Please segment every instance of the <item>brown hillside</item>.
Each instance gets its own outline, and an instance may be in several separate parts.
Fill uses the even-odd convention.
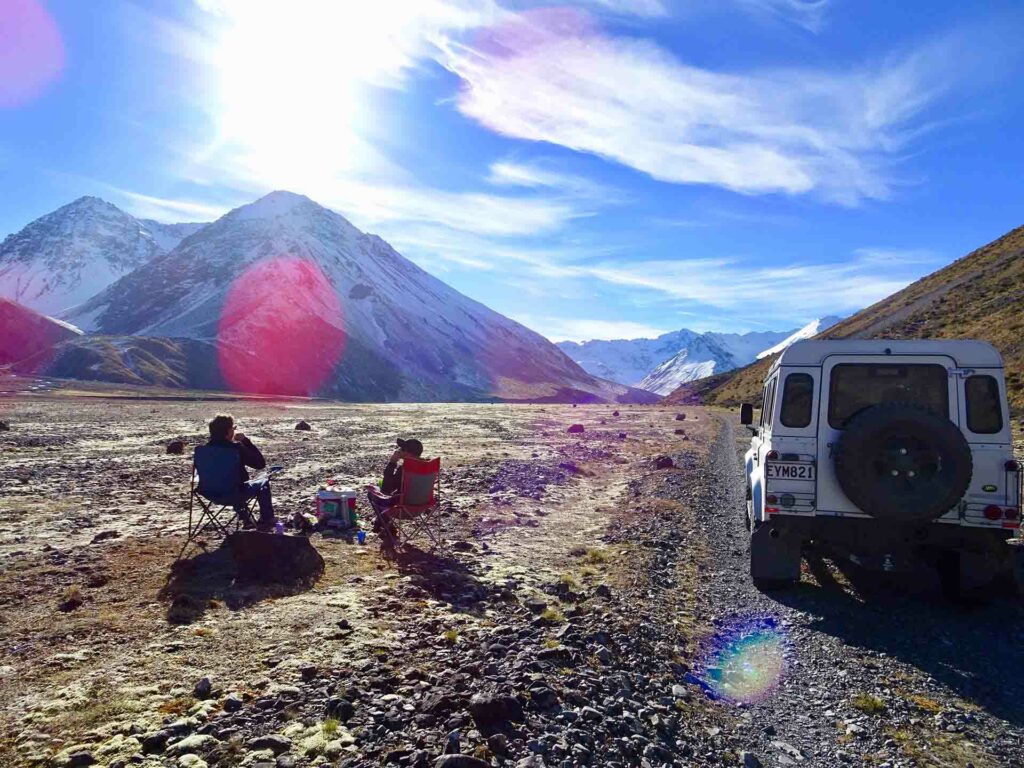
[[[999,349],[1005,359],[1007,385],[1011,407],[1017,413],[1024,411],[1024,226],[1011,232],[830,328],[819,338],[974,338],[988,341]],[[765,359],[739,370],[703,394],[705,402],[722,405],[756,401],[771,360]]]

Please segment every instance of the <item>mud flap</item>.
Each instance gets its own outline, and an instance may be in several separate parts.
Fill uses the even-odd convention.
[[[776,584],[781,585],[798,581],[800,576],[802,538],[797,533],[774,526],[769,522],[757,523],[751,535],[751,576],[755,583]]]

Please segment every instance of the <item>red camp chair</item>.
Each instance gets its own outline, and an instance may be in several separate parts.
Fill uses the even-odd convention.
[[[435,548],[441,548],[444,542],[440,525],[438,505],[440,466],[440,458],[429,460],[406,458],[403,463],[401,487],[397,503],[380,512],[374,507],[380,534],[386,545],[393,549],[398,545],[408,543],[414,538],[420,536],[427,537]]]

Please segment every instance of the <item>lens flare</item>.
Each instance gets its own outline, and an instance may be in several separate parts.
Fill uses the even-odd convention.
[[[79,334],[67,325],[42,315],[9,299],[0,298],[0,365],[14,364],[14,372],[24,375],[31,375],[44,370],[53,358],[55,346],[61,341],[75,337]]]
[[[58,27],[50,15],[37,0],[0,0],[0,109],[18,106],[38,96],[59,76],[64,64],[64,47]]]
[[[738,703],[754,703],[768,697],[779,685],[786,667],[787,643],[783,632],[774,618],[743,618],[727,625],[710,638],[707,651],[700,664],[688,677],[707,691],[710,696]]]
[[[315,394],[334,370],[344,351],[346,338],[341,304],[333,285],[318,266],[306,259],[284,256],[261,261],[250,267],[234,281],[226,296],[218,326],[218,360],[225,383],[234,391],[259,394],[304,396]]]

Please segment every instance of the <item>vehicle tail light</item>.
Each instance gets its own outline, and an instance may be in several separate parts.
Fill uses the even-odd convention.
[[[776,450],[770,450],[766,455],[766,460],[773,461],[779,459],[779,452]]]
[[[356,506],[356,499],[353,495],[353,497],[351,497],[347,500],[349,509],[351,510],[355,510]]]
[[[984,516],[989,520],[998,520],[1003,517],[1003,512],[1001,508],[995,505],[990,505],[985,507],[984,512]]]
[[[1006,471],[1011,472],[1020,471],[1020,464],[1016,461],[1011,459],[1011,460],[1006,461],[1004,466]]]
[[[778,503],[778,498],[774,495],[768,495],[766,498],[766,504],[774,505]]]
[[[1009,520],[1016,520],[1018,517],[1018,510],[1014,508],[1007,508],[1005,511],[1005,518]]]

